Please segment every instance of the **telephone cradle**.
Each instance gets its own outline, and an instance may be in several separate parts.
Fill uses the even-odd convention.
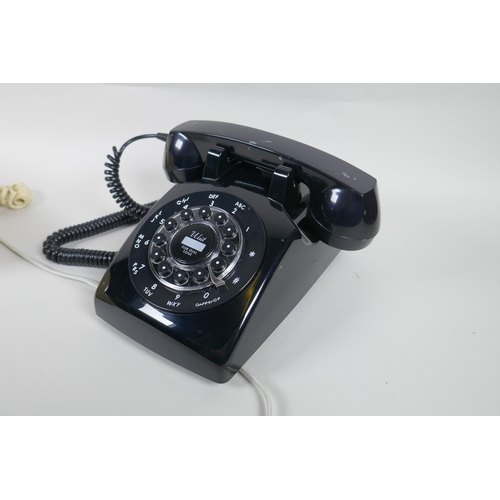
[[[341,250],[357,250],[366,247],[378,233],[380,222],[376,179],[353,166],[320,150],[274,134],[234,124],[206,121],[189,121],[162,135],[166,143],[163,166],[168,177],[176,185],[152,206],[112,260],[97,289],[94,303],[98,316],[123,333],[154,352],[195,373],[218,383],[225,383],[238,371],[300,301]]]

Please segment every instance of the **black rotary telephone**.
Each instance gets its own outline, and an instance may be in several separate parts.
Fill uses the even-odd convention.
[[[160,355],[202,376],[219,383],[227,382],[243,365],[297,304],[341,250],[357,250],[366,247],[378,233],[380,222],[376,179],[353,166],[329,154],[289,139],[252,128],[227,123],[207,121],[190,121],[176,127],[170,133],[134,138],[155,137],[166,141],[164,168],[169,179],[177,184],[153,205],[138,206],[128,197],[116,175],[122,149],[109,158],[107,180],[124,211],[110,216],[119,219],[113,227],[140,219],[139,224],[118,252],[80,255],[80,265],[93,265],[90,260],[98,260],[101,267],[108,266],[96,292],[95,303],[97,315],[128,336]],[[67,251],[60,248],[60,244],[71,239],[54,233],[43,246],[45,254],[57,262],[72,263]],[[85,236],[98,233],[99,220],[90,222],[97,228],[85,231]]]

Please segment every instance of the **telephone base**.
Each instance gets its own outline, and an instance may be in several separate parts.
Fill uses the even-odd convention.
[[[339,251],[320,242],[306,245],[297,228],[284,213],[274,208],[259,195],[234,186],[224,187],[205,186],[211,194],[231,193],[257,213],[265,228],[266,244],[258,270],[248,280],[248,284],[235,292],[233,274],[227,282],[229,290],[220,293],[213,285],[209,291],[215,302],[196,302],[204,312],[180,312],[159,307],[151,302],[155,298],[140,293],[134,268],[135,260],[130,254],[140,233],[148,237],[146,221],[130,236],[106,272],[96,292],[95,305],[97,315],[126,335],[147,348],[183,367],[217,383],[225,383],[236,373],[294,308],[335,258]],[[175,187],[153,207],[145,219],[153,221],[159,208],[192,192],[193,187],[186,183]],[[198,291],[188,291],[178,302],[186,301]],[[251,240],[245,247],[245,254],[254,254],[247,251],[252,244]],[[244,278],[244,269],[236,274]],[[246,260],[257,259],[257,255]]]

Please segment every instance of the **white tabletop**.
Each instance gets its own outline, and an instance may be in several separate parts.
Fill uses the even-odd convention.
[[[269,131],[319,148],[361,168],[378,179],[382,217],[381,232],[367,249],[341,253],[301,302],[244,366],[269,389],[277,415],[498,415],[500,411],[500,235],[498,217],[500,210],[500,85],[139,85],[0,85],[0,186],[22,181],[33,190],[33,202],[18,212],[0,206],[0,237],[52,268],[99,280],[104,270],[58,266],[45,260],[41,252],[42,243],[51,232],[119,210],[106,189],[103,172],[107,154],[135,135],[167,131],[191,119],[227,121]],[[0,245],[0,293],[2,312],[0,332],[0,415],[254,415],[262,412],[262,404],[253,388],[240,375],[221,385],[205,380],[148,351],[95,316],[92,287],[42,272]],[[122,160],[122,180],[131,196],[141,202],[154,201],[172,186],[161,171],[163,143],[144,140],[128,149]],[[71,246],[118,250],[131,227],[80,242]]]

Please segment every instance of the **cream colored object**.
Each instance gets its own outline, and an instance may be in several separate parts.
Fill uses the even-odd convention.
[[[16,183],[11,186],[0,186],[0,206],[6,206],[11,209],[22,209],[30,203],[32,199],[32,195],[30,189],[25,185],[21,183]]]

